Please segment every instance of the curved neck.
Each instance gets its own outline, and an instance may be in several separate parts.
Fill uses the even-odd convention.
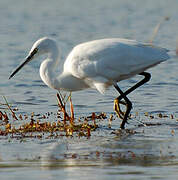
[[[58,68],[59,60],[60,62],[59,52],[58,48],[54,46],[54,47],[50,49],[50,52],[48,52],[48,58],[41,63],[40,70],[40,76],[44,83],[48,86],[52,88],[57,88],[55,87],[55,83],[56,77],[54,76],[55,74],[55,70],[57,66]]]
[[[54,66],[55,69],[56,67],[59,63],[60,60],[58,47],[55,45],[54,44],[53,48],[51,48],[49,53],[48,54],[48,59],[51,60],[51,65]]]
[[[59,90],[71,91],[75,91],[84,89],[89,87],[85,82],[78,78],[73,76],[72,74],[68,72],[64,72],[64,71],[60,74],[58,74],[56,78],[55,74],[55,70],[59,60],[57,58],[56,62],[54,59],[49,58],[42,62],[40,68],[40,74],[41,78],[45,84],[51,88]]]
[[[48,52],[48,58],[41,63],[40,70],[40,74],[41,78],[45,84],[51,88],[53,88],[59,90],[74,91],[81,90],[87,88],[88,88],[88,86],[84,81],[73,76],[71,73],[62,71],[62,73],[57,75],[57,78],[55,75],[55,71],[56,67],[57,67],[61,68],[58,65],[60,60],[59,56],[59,52],[57,48],[58,47],[54,47],[50,49],[50,52]],[[61,66],[64,64],[60,64]]]

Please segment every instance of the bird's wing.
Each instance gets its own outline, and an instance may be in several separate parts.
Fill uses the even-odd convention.
[[[68,71],[78,78],[82,79],[86,79],[92,81],[96,83],[105,83],[113,81],[118,81],[132,76],[143,71],[148,68],[157,64],[169,58],[165,49],[152,46],[151,45],[138,43],[138,42],[133,40],[119,39],[103,39],[101,40],[97,40],[81,44],[75,47],[74,48],[69,55],[64,65],[64,71]]]

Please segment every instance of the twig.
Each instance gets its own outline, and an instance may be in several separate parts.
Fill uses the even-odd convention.
[[[155,35],[156,36],[161,25],[164,21],[168,21],[170,18],[166,16],[167,17],[165,17],[158,23],[154,29],[152,36],[149,41],[150,44],[152,44],[154,39],[155,39]]]
[[[14,111],[13,111],[8,103],[6,98],[5,97],[4,95],[3,97],[4,99],[8,108],[11,112],[12,113],[12,117],[16,120],[18,120],[18,119],[15,114]]]

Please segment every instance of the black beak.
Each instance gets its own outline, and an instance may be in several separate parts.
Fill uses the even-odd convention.
[[[34,55],[35,53],[36,55],[37,50],[36,49],[33,51],[32,52],[21,65],[19,65],[15,71],[10,75],[9,79],[11,79],[20,69],[30,61],[31,61]]]

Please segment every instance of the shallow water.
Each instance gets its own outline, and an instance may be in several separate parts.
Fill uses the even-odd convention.
[[[27,139],[23,141],[7,138],[1,138],[0,143],[0,172],[2,180],[11,179],[52,179],[169,179],[178,179],[177,169],[178,159],[177,147],[178,141],[177,129],[178,101],[178,91],[177,58],[171,58],[171,60],[163,63],[149,71],[152,75],[152,80],[128,96],[134,103],[132,114],[139,112],[139,116],[131,119],[127,128],[134,128],[137,133],[129,135],[125,134],[121,137],[112,133],[114,129],[118,129],[121,121],[117,119],[112,122],[112,129],[107,128],[107,122],[101,123],[100,127],[97,131],[93,132],[90,139],[80,138],[36,139]],[[0,30],[0,38],[1,42],[0,51],[1,64],[0,79],[0,94],[5,95],[10,102],[19,108],[19,113],[23,114],[32,112],[44,114],[46,112],[56,112],[57,108],[56,103],[55,91],[46,87],[40,79],[38,71],[41,60],[35,61],[27,66],[11,80],[7,80],[11,71],[23,60],[34,41],[43,36],[51,36],[57,40],[62,52],[62,58],[64,59],[73,46],[79,43],[95,39],[110,37],[119,37],[135,39],[146,43],[152,35],[153,30],[157,23],[166,16],[170,17],[169,21],[163,23],[153,43],[171,50],[175,50],[178,33],[177,11],[178,1],[156,0],[143,1],[141,0],[122,0],[98,1],[92,0],[88,1],[74,0],[55,0],[51,1],[43,0],[20,1],[7,0],[5,1],[0,1],[0,15],[1,19]],[[105,97],[94,90],[89,90],[73,93],[73,100],[75,107],[76,116],[87,115],[93,112],[100,112],[113,113],[113,100],[117,95],[116,91],[112,88],[107,91]],[[134,84],[140,78],[137,77],[133,79],[124,81],[120,83],[120,87],[124,90]],[[138,127],[139,121],[150,123],[159,123],[160,125]],[[154,115],[156,119],[151,119],[145,116],[143,112],[148,112]],[[156,114],[161,112],[169,116],[165,118],[158,118]],[[169,118],[170,113],[174,115],[174,119]]]

